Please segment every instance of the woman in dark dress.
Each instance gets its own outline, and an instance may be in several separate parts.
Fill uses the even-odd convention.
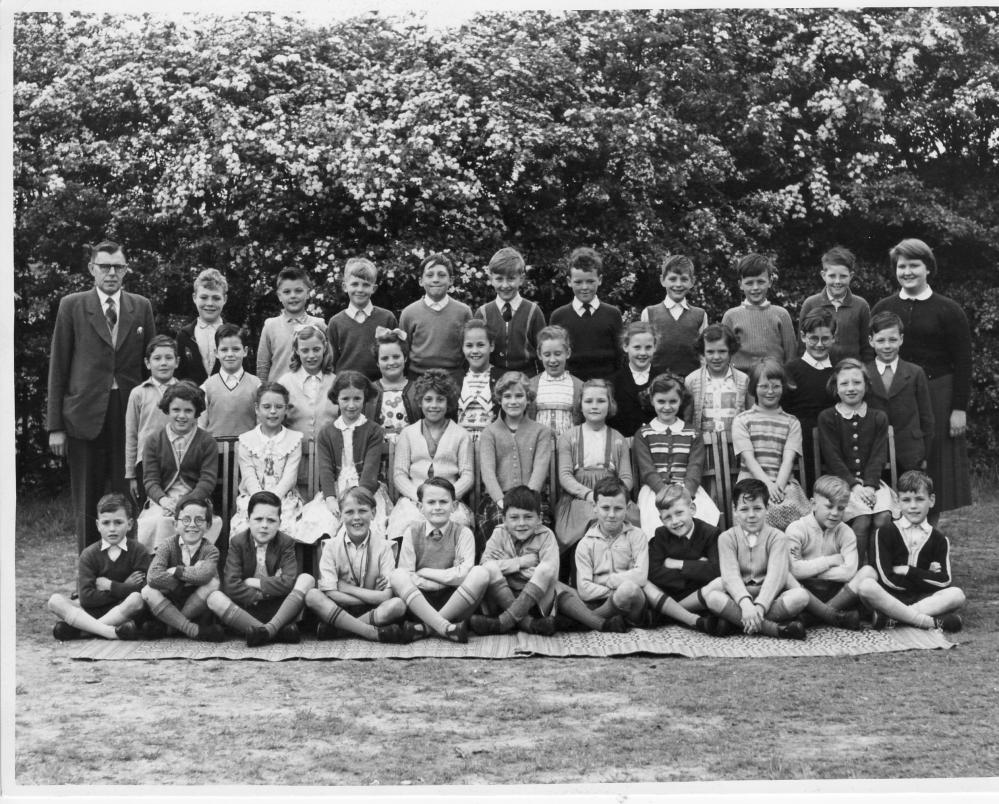
[[[904,325],[903,342],[900,351],[901,358],[919,365],[927,375],[936,425],[927,460],[927,471],[934,480],[936,503],[930,515],[931,524],[935,524],[941,512],[971,504],[970,477],[966,439],[967,422],[966,412],[970,394],[972,357],[970,328],[964,311],[954,300],[933,291],[928,284],[929,275],[938,267],[929,245],[918,239],[905,239],[890,250],[890,260],[901,288],[900,293],[881,300],[873,307],[872,316],[883,311],[892,311],[900,317]]]

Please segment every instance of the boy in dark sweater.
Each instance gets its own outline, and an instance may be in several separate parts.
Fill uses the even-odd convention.
[[[546,324],[543,312],[537,304],[520,296],[520,289],[525,280],[526,263],[518,251],[512,248],[502,248],[493,255],[488,266],[490,281],[497,294],[495,301],[482,305],[473,317],[485,320],[494,345],[492,363],[501,373],[509,371],[520,371],[532,376],[538,373],[537,350],[537,335]]]
[[[602,260],[592,248],[582,247],[571,252],[568,263],[568,281],[574,295],[572,302],[555,310],[552,314],[550,324],[564,327],[569,332],[571,352],[568,362],[569,373],[583,381],[595,378],[607,379],[617,371],[620,360],[619,342],[623,326],[622,316],[618,308],[601,302],[596,295],[601,282]]]
[[[210,499],[187,495],[178,502],[175,513],[175,537],[160,545],[150,566],[147,576],[148,585],[143,588],[142,596],[155,620],[148,620],[143,624],[142,633],[146,638],[153,639],[164,636],[168,627],[190,638],[211,642],[223,641],[224,631],[219,625],[208,622],[196,623],[208,612],[207,603],[208,596],[220,587],[218,572],[219,550],[204,537],[213,519],[213,509]]]
[[[719,577],[717,542],[719,530],[694,516],[694,504],[688,490],[681,484],[672,484],[663,488],[656,496],[656,504],[664,526],[657,529],[649,544],[649,564],[648,579],[643,589],[653,615],[650,624],[659,624],[666,618],[679,622],[704,633],[718,634],[718,619],[715,615],[699,616],[692,612],[706,610],[706,604],[700,593],[701,588]]]
[[[344,268],[343,289],[349,300],[348,307],[329,318],[327,336],[333,350],[336,374],[346,370],[358,370],[372,381],[379,379],[380,374],[376,358],[371,349],[377,327],[383,327],[390,330],[397,328],[397,319],[391,311],[372,305],[371,298],[378,286],[378,272],[376,267],[369,259],[356,257],[348,260]]]
[[[652,362],[651,372],[653,376],[668,371],[683,377],[700,367],[700,359],[695,347],[699,335],[707,325],[707,314],[704,309],[690,305],[685,299],[695,283],[694,264],[689,258],[681,255],[674,255],[666,258],[661,267],[660,282],[668,293],[662,303],[646,307],[641,314],[641,320],[652,324],[657,334],[657,343]]]
[[[81,638],[84,632],[107,639],[132,640],[139,638],[139,629],[133,618],[143,613],[144,605],[140,592],[144,584],[151,557],[143,545],[127,536],[132,527],[131,504],[123,494],[111,493],[102,497],[97,503],[97,529],[101,540],[88,546],[80,555],[78,561],[78,582],[79,604],[58,593],[52,594],[47,606],[60,620],[53,629],[53,635],[57,640],[64,641]]]

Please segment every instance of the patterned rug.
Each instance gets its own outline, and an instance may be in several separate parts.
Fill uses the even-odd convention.
[[[519,633],[484,637],[472,636],[465,646],[434,638],[407,645],[387,645],[351,638],[320,642],[307,637],[298,645],[273,644],[251,649],[235,637],[217,645],[176,638],[151,641],[120,642],[95,639],[59,644],[56,649],[69,658],[89,661],[106,660],[213,659],[279,661],[296,659],[311,660],[451,658],[509,659],[533,656],[563,657],[572,656],[606,657],[633,654],[672,655],[692,658],[707,657],[793,657],[854,655],[912,650],[947,649],[953,647],[941,631],[902,627],[881,631],[867,630],[856,632],[830,628],[811,628],[805,641],[785,641],[758,636],[733,635],[721,639],[678,627],[668,627],[651,630],[636,629],[625,634],[571,633],[547,637]]]

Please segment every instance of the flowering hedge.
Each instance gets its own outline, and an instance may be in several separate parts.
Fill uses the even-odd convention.
[[[275,15],[192,18],[184,23],[149,17],[16,14],[14,63],[16,367],[18,470],[22,482],[63,482],[44,449],[45,354],[59,297],[87,286],[83,245],[109,236],[127,245],[131,288],[152,297],[161,329],[172,330],[191,315],[190,280],[201,266],[219,267],[232,283],[226,316],[256,330],[277,305],[268,288],[282,266],[308,269],[318,283],[313,308],[327,316],[345,303],[337,285],[345,258],[364,252],[385,271],[376,302],[397,310],[418,294],[413,269],[425,253],[447,249],[459,265],[456,294],[473,303],[488,297],[483,267],[496,247],[513,244],[529,259],[532,295],[549,309],[569,298],[559,270],[570,248],[586,243],[600,249],[608,268],[603,295],[631,311],[660,296],[655,266],[665,252],[689,253],[699,266],[697,298],[716,317],[737,299],[731,264],[750,249],[772,254],[780,271],[775,298],[795,309],[818,285],[818,256],[834,242],[850,246],[861,259],[854,287],[873,302],[895,287],[887,268],[887,249],[904,236],[919,236],[934,245],[941,268],[932,285],[965,304],[976,336],[976,369],[971,421],[974,458],[985,465],[999,442],[999,383],[992,368],[996,358],[999,150],[999,29],[995,9],[637,11],[479,15],[457,29],[429,31],[414,19],[357,18],[322,27]]]

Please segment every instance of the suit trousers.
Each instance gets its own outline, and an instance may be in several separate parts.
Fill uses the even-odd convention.
[[[119,492],[130,498],[128,482],[125,478],[125,401],[119,389],[112,389],[109,395],[108,406],[102,429],[97,438],[90,440],[67,437],[67,457],[71,482],[71,496],[79,552],[100,539],[96,524],[97,514],[96,509],[97,503],[110,486],[110,491]]]

